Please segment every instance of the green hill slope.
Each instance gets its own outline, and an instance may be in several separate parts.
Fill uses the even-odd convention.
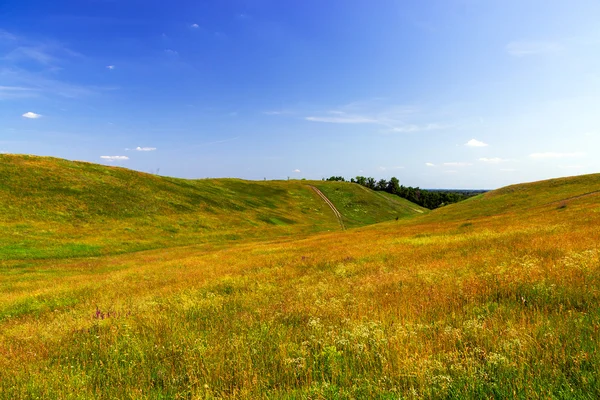
[[[326,182],[321,181],[311,183],[328,197],[342,215],[345,225],[349,227],[357,227],[380,222],[397,218],[402,219],[410,218],[430,212],[429,210],[397,196],[382,192],[377,192],[360,185],[346,182]]]
[[[215,179],[189,180],[156,176],[126,169],[45,157],[14,155],[0,155],[0,259],[45,258],[106,254],[170,246],[209,242],[215,243],[252,238],[263,238],[294,234],[300,234],[339,229],[339,224],[329,208],[304,181],[246,181],[235,179]],[[354,218],[354,209],[341,208],[340,212],[355,226],[378,222],[394,218],[398,215],[409,216],[405,205],[390,202],[383,208],[379,197],[373,193],[363,193],[356,187],[348,184],[341,191],[349,191],[348,197],[359,199],[363,219]],[[325,191],[335,193],[325,184],[320,185]],[[339,200],[334,196],[334,204]]]
[[[229,205],[197,213],[164,202],[174,198],[188,206],[192,193],[183,187],[176,197],[167,178],[147,177],[168,186],[149,190],[141,173],[134,194],[145,189],[147,206],[159,210],[146,219],[144,213],[111,219],[94,211],[75,229],[71,229],[57,199],[45,191],[59,184],[40,186],[30,200],[13,197],[14,204],[1,203],[36,216],[39,230],[54,223],[55,234],[78,234],[86,225],[101,228],[96,237],[111,237],[115,244],[123,240],[122,227],[128,224],[152,239],[155,218],[170,224],[212,216],[223,219],[224,234],[241,234],[226,225],[247,217],[258,226],[247,231],[267,240],[222,242],[201,232],[187,236],[189,226],[165,240],[167,245],[182,242],[181,235],[201,244],[86,259],[0,261],[0,398],[88,398],[369,398],[600,398],[600,307],[600,174],[512,186],[414,218],[341,231],[332,214],[306,184],[318,185],[334,199],[347,220],[360,221],[360,196],[371,194],[357,187],[313,182],[174,181],[197,188],[197,194]],[[302,215],[324,223],[317,229],[332,229],[330,233],[273,238],[273,231],[309,232],[315,225],[302,225]],[[252,219],[261,214],[275,219],[282,201],[293,207],[321,207],[321,212],[297,208],[286,215],[292,222]],[[23,205],[34,200],[47,211],[46,215]],[[87,201],[95,201],[103,189],[100,184]],[[274,191],[262,198],[262,184]],[[131,171],[108,169],[109,173],[135,174]],[[22,176],[29,186],[38,181]],[[56,165],[52,159],[32,160]],[[78,203],[66,195],[60,200]]]
[[[528,183],[518,184],[505,187],[476,196],[459,203],[436,209],[428,216],[429,220],[448,221],[513,214],[521,216],[528,214],[533,215],[538,212],[542,212],[547,209],[563,209],[573,202],[597,201],[600,194],[600,173],[579,176],[553,179]]]

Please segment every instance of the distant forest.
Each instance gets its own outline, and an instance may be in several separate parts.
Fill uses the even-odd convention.
[[[455,203],[485,192],[485,190],[447,190],[443,189],[429,190],[421,189],[418,187],[403,186],[396,177],[392,177],[389,181],[382,179],[378,181],[374,178],[370,177],[357,176],[356,178],[351,178],[349,182],[358,184],[373,190],[380,191],[384,191],[396,195],[428,209],[435,209],[450,204]],[[339,176],[334,176],[323,180],[330,181],[337,181],[346,182],[346,178]]]

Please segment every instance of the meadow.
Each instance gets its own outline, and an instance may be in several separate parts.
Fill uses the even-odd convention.
[[[137,212],[137,198],[128,192],[144,189],[140,183],[104,196],[116,181],[99,183],[87,195],[53,194],[45,183],[26,196],[18,190],[17,181],[33,186],[41,180],[24,178],[41,163],[55,169],[42,175],[55,178],[54,187],[67,187],[64,160],[4,157],[1,192],[3,257],[0,266],[0,398],[248,399],[549,398],[600,399],[600,246],[600,174],[511,186],[429,212],[398,198],[386,197],[348,183],[302,182],[247,182],[232,180],[183,181],[140,174],[139,179],[156,180],[156,185],[168,185]],[[171,186],[193,186],[197,196],[215,190],[213,212],[181,211],[164,200],[176,198],[185,206],[188,196],[171,194]],[[333,214],[306,185],[316,185],[336,206],[351,229],[341,231]],[[156,233],[165,225],[199,220],[210,221],[198,236],[183,223],[171,237]],[[126,183],[132,171],[82,164],[85,174],[73,170],[72,180],[91,173],[87,168],[123,175]],[[77,243],[99,245],[98,252],[63,253],[54,250]],[[78,201],[86,222],[78,227],[69,201]],[[40,230],[52,231],[52,239],[40,244]],[[131,203],[97,200],[131,196]],[[18,224],[30,224],[28,233],[19,237]],[[235,204],[246,208],[237,214],[233,205],[219,212],[222,204]],[[120,215],[128,203],[134,215]],[[133,244],[116,245],[129,236]],[[135,235],[124,228],[133,226]]]

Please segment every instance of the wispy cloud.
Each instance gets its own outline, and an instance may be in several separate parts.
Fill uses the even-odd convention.
[[[511,55],[517,57],[521,57],[533,55],[552,54],[558,53],[564,49],[564,47],[560,42],[544,41],[513,41],[506,45],[506,51]]]
[[[180,54],[176,51],[171,49],[167,49],[163,52],[169,56],[173,56],[174,57],[179,55]]]
[[[586,153],[580,152],[563,153],[557,152],[546,152],[542,153],[533,153],[529,155],[530,158],[538,160],[543,159],[554,159],[571,158],[575,158],[584,157]]]
[[[379,122],[376,120],[361,116],[357,116],[347,115],[349,116],[327,117],[319,117],[311,116],[304,118],[308,121],[340,124],[371,124]]]
[[[392,128],[391,131],[394,132],[405,133],[409,133],[427,131],[446,129],[448,126],[432,123],[428,124],[422,125],[407,125],[399,127]]]
[[[17,86],[0,86],[0,100],[20,98],[26,98],[35,97],[39,96],[38,90],[33,88]]]
[[[302,171],[300,169],[296,169],[292,172],[296,173],[300,173]]]
[[[81,97],[118,89],[117,87],[105,87],[78,85],[69,83],[54,79],[47,78],[44,73],[32,73],[19,68],[5,68],[0,70],[0,80],[14,87],[19,87],[30,90],[37,93],[37,95],[46,94],[54,95],[69,98],[77,98]]]
[[[456,167],[461,167],[470,166],[473,164],[466,162],[447,162],[443,163],[443,166]]]
[[[109,65],[105,67],[110,70],[114,70],[115,68],[115,66],[113,65]]]
[[[472,139],[470,140],[464,144],[465,146],[472,147],[487,147],[488,145],[488,144],[481,141],[474,139]]]
[[[9,41],[15,41],[17,40],[17,36],[10,33],[4,30],[0,29],[0,40]]]
[[[232,141],[239,139],[240,136],[235,136],[237,137],[233,137],[215,141],[207,142],[196,145],[194,146],[204,146],[208,145],[224,143]]]
[[[496,164],[508,161],[510,160],[499,158],[501,157],[494,157],[492,158],[479,158],[479,161],[492,164]]]
[[[4,57],[0,59],[17,64],[23,61],[33,61],[46,67],[52,67],[56,69],[62,64],[72,59],[82,59],[83,55],[70,49],[63,44],[59,42],[51,40],[39,41],[33,41],[23,37],[18,37],[4,31],[0,31],[0,39],[5,38],[9,38],[8,43],[11,47]]]
[[[417,110],[413,107],[383,105],[381,99],[375,99],[370,101],[351,103],[333,110],[305,117],[306,121],[336,124],[365,124],[378,125],[386,128],[385,132],[392,133],[409,133],[447,129],[448,125],[430,122],[415,121],[415,119],[423,119],[423,115],[417,115]]]
[[[273,116],[284,115],[289,115],[294,113],[292,111],[284,110],[269,110],[271,111],[267,111],[261,112],[265,115]]]
[[[154,151],[158,149],[154,147],[139,147],[139,146],[134,149],[137,151],[145,152]]]
[[[15,62],[21,61],[27,59],[33,60],[39,63],[47,66],[52,65],[57,63],[58,59],[47,51],[42,48],[30,47],[19,47],[13,50],[6,55],[3,59]]]
[[[424,164],[428,167],[435,167],[435,164],[428,162]]]
[[[195,23],[190,26],[190,27],[194,29],[200,28],[198,27],[200,26],[196,23]]]
[[[582,169],[586,167],[583,165],[560,165],[559,168],[566,169]]]
[[[35,112],[27,112],[23,114],[22,117],[29,119],[38,119],[42,117],[42,115],[34,113]]]
[[[129,157],[125,156],[100,156],[100,158],[109,162],[120,161],[129,160]]]
[[[65,82],[57,79],[56,71],[62,69],[65,64],[84,58],[81,54],[74,51],[59,42],[50,40],[36,41],[13,35],[5,31],[0,31],[0,38],[4,38],[5,45],[7,52],[5,56],[0,58],[3,65],[0,69],[0,80],[3,84],[5,89],[0,92],[0,98],[31,97],[36,97],[49,94],[73,98],[116,88],[104,88],[80,85]],[[38,65],[31,69],[32,60]],[[21,88],[18,92],[16,88]]]

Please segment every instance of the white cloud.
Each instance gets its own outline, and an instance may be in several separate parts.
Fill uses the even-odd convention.
[[[297,173],[299,173],[302,172],[298,169],[296,169],[292,172]]]
[[[494,157],[492,158],[479,158],[479,162],[480,161],[492,164],[497,164],[503,162],[509,161],[510,160],[500,158],[498,157]]]
[[[166,49],[165,52],[167,55],[172,56],[177,56],[180,54],[176,51],[171,49]]]
[[[105,160],[109,162],[124,160],[129,160],[129,157],[125,156],[101,156],[100,158]]]
[[[41,115],[33,112],[27,112],[23,114],[22,117],[30,119],[37,119],[41,117]]]
[[[466,166],[470,166],[472,165],[471,163],[463,162],[447,162],[442,164],[445,166],[462,167]]]
[[[572,158],[576,158],[585,156],[585,153],[581,152],[564,153],[552,152],[545,152],[543,153],[533,153],[529,155],[530,158],[537,159],[551,159]]]
[[[157,150],[157,148],[151,147],[139,147],[139,146],[134,149],[137,151],[145,151],[143,152],[153,151]]]
[[[109,65],[105,67],[110,70],[114,70],[115,68],[115,66],[113,65]]]
[[[474,139],[472,139],[465,143],[465,146],[472,147],[485,147],[489,145],[481,141]]]
[[[435,167],[435,164],[428,162],[424,164],[428,167]]]
[[[500,169],[500,171],[507,172],[514,172],[518,171],[516,169],[508,168],[502,168],[504,169]]]
[[[196,29],[199,28],[199,25],[195,23],[191,25],[191,29],[192,28]]]
[[[443,171],[443,173],[456,173],[459,171],[455,170],[447,170]]]
[[[506,45],[506,51],[511,55],[517,57],[522,57],[531,55],[552,54],[557,53],[563,50],[564,46],[558,42],[544,41],[514,41]]]

